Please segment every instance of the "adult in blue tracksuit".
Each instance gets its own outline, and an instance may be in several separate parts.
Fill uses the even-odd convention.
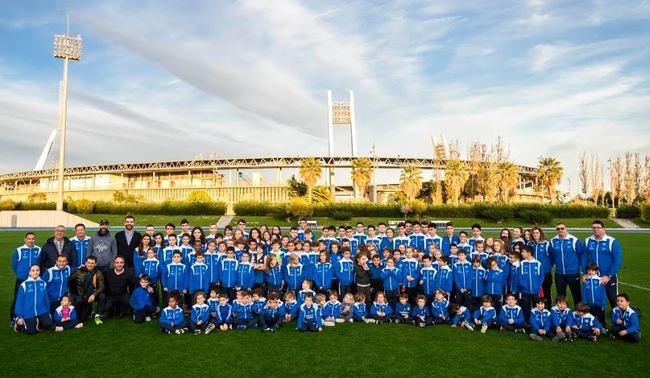
[[[41,248],[35,245],[36,235],[32,232],[25,233],[25,241],[24,245],[15,249],[12,254],[11,262],[11,266],[16,278],[15,281],[13,301],[10,310],[10,320],[15,319],[15,313],[14,309],[19,287],[28,277],[31,266],[40,264]]]
[[[234,247],[228,247],[227,256],[221,260],[219,274],[219,279],[221,287],[221,293],[226,294],[231,301],[236,298],[236,292],[235,288],[237,281],[238,261],[234,257]]]
[[[317,332],[322,330],[322,317],[319,306],[313,304],[313,297],[307,296],[304,303],[300,305],[298,318],[297,325],[297,329],[302,332],[310,331],[311,332]]]
[[[189,283],[188,288],[190,294],[194,294],[198,291],[202,291],[208,293],[210,288],[209,269],[208,265],[204,263],[203,255],[199,255],[195,263],[191,265],[188,271],[188,277]]]
[[[552,302],[551,297],[552,275],[551,243],[545,239],[544,231],[539,227],[536,226],[531,229],[532,239],[529,244],[533,249],[533,257],[542,264],[544,278],[541,286],[547,309],[551,307]]]
[[[534,259],[532,247],[526,245],[522,250],[522,256],[523,258],[520,264],[518,279],[517,279],[521,295],[521,305],[524,311],[525,318],[529,318],[531,308],[534,307],[537,302],[543,280],[543,269],[541,263]]]
[[[207,303],[203,303],[201,304],[197,303],[192,306],[191,310],[189,326],[190,331],[195,332],[198,330],[205,331],[209,323],[210,309]]]
[[[20,284],[15,304],[16,326],[15,330],[21,329],[28,334],[35,334],[40,330],[45,330],[52,327],[52,323],[49,306],[49,301],[46,289],[47,284],[40,278],[40,267],[34,264],[30,269],[27,278]]]
[[[50,313],[53,313],[54,309],[59,305],[61,298],[69,292],[68,285],[69,279],[75,269],[74,269],[67,264],[67,257],[64,255],[60,255],[57,259],[56,265],[48,269],[43,273],[42,278],[47,283],[47,292],[50,303]]]
[[[587,264],[596,264],[599,268],[599,272],[602,281],[605,286],[606,294],[611,308],[616,307],[616,296],[618,293],[618,273],[622,263],[622,250],[619,241],[605,233],[605,228],[602,221],[596,220],[592,224],[593,235],[587,238],[585,242],[586,250],[586,258],[582,261],[583,273],[586,273],[585,268]]]
[[[393,310],[390,304],[384,302],[384,303],[373,302],[370,308],[370,317],[374,319],[379,323],[383,323],[390,322],[393,314]]]
[[[388,258],[386,262],[386,266],[381,271],[381,277],[383,284],[383,288],[387,298],[388,303],[394,306],[397,301],[398,292],[399,288],[399,275],[400,277],[399,269],[394,266],[394,258]]]
[[[617,296],[617,306],[612,311],[611,318],[612,326],[610,329],[610,337],[614,339],[620,339],[631,342],[636,342],[640,341],[641,335],[639,319],[637,312],[629,305],[630,300],[627,294],[622,293]]]
[[[568,285],[575,305],[581,301],[580,279],[580,274],[582,262],[585,257],[585,248],[584,243],[574,236],[569,234],[565,224],[560,223],[556,225],[557,236],[551,239],[551,253],[553,265],[555,266],[555,283],[557,296],[566,296]]]
[[[326,294],[331,287],[332,282],[333,270],[332,264],[329,262],[318,262],[315,264],[314,277],[314,281],[316,292],[323,294]]]
[[[77,268],[85,264],[85,261],[88,255],[89,250],[88,250],[91,237],[85,234],[85,225],[81,224],[77,224],[75,227],[75,236],[69,239],[74,246],[76,251],[76,257],[75,261],[69,261],[69,264],[73,267]]]

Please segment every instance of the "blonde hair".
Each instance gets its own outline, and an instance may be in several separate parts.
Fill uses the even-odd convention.
[[[344,295],[343,302],[345,303],[354,303],[354,296],[350,293],[348,293]]]

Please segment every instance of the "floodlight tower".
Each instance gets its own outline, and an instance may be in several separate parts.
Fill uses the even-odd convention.
[[[55,35],[54,40],[54,49],[53,56],[56,58],[62,58],[64,62],[63,67],[63,79],[60,83],[59,88],[59,122],[60,144],[59,159],[58,182],[58,188],[56,210],[63,211],[63,200],[64,196],[63,192],[64,184],[64,165],[66,137],[67,115],[67,94],[68,64],[69,60],[81,60],[82,40],[81,35],[71,36],[67,30],[65,35]]]

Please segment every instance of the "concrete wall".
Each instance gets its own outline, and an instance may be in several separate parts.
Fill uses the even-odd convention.
[[[30,210],[28,211],[0,211],[0,227],[19,228],[29,228],[54,227],[58,225],[62,225],[70,228],[79,223],[83,223],[88,227],[98,227],[98,224],[83,218],[62,211],[48,210]]]

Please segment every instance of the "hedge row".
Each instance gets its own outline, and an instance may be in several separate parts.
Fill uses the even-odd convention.
[[[529,218],[532,213],[544,212],[555,218],[607,218],[609,214],[609,209],[605,207],[577,205],[512,204],[475,204],[473,205],[429,205],[421,215],[431,218],[480,218],[484,219],[505,218]],[[396,204],[348,203],[333,203],[329,204],[313,204],[313,217],[338,217],[342,214],[348,213],[355,217],[402,217],[401,206]],[[273,216],[285,214],[286,204],[273,204],[266,202],[246,201],[235,204],[234,209],[235,213],[240,216]]]
[[[616,218],[623,218],[628,219],[639,218],[641,215],[641,209],[642,205],[632,204],[620,204],[616,211]]]
[[[225,214],[227,205],[223,202],[199,202],[177,201],[166,201],[158,203],[117,203],[102,201],[94,202],[83,200],[70,201],[64,203],[64,210],[78,214],[129,214],[148,215],[221,215]],[[2,201],[1,206],[4,210],[53,210],[57,207],[54,202],[37,203]]]

